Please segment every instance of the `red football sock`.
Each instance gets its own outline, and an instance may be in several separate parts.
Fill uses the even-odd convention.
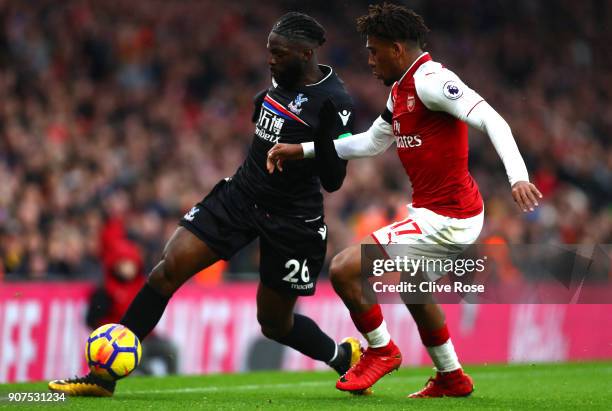
[[[445,323],[444,326],[436,330],[432,331],[426,330],[419,328],[419,331],[422,341],[426,348],[438,372],[443,373],[453,372],[461,368],[459,361],[450,337],[447,325]]]
[[[395,346],[392,342],[382,315],[381,306],[375,303],[370,310],[362,313],[357,313],[351,312],[351,317],[356,327],[364,336],[368,342],[369,348],[381,354],[381,355],[385,355],[389,354],[395,350]]]
[[[436,330],[432,331],[421,328],[418,328],[421,339],[423,343],[426,347],[434,347],[439,346],[443,344],[450,339],[450,335],[446,323],[444,326]]]
[[[359,332],[363,334],[373,331],[381,325],[383,321],[383,317],[380,305],[375,303],[368,311],[362,313],[358,313],[350,312],[351,317],[355,325]]]

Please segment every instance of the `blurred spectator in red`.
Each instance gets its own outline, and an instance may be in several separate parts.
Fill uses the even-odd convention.
[[[112,247],[108,247],[103,259],[103,273],[104,277],[102,285],[94,291],[90,299],[90,307],[87,314],[87,325],[93,329],[107,323],[118,323],[130,303],[144,283],[146,278],[143,271],[141,256],[137,246],[128,240],[116,240]]]
[[[94,290],[90,298],[89,306],[86,316],[86,323],[92,330],[106,323],[118,323],[131,302],[142,286],[145,280],[141,255],[137,245],[125,239],[115,239],[112,244],[105,244],[103,262],[104,279],[102,284]],[[143,344],[143,356],[139,371],[145,374],[175,374],[177,367],[176,349],[171,342],[153,333]]]

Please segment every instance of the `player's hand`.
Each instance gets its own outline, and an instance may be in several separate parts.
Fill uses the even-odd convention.
[[[276,168],[277,169],[282,172],[283,170],[283,162],[287,160],[300,160],[304,158],[303,148],[301,144],[292,144],[278,143],[270,149],[268,153],[266,166],[269,173],[272,174]]]
[[[525,181],[517,181],[512,187],[512,195],[514,200],[521,209],[525,212],[530,211],[534,211],[535,207],[539,206],[538,200],[543,197],[535,185],[529,182]]]

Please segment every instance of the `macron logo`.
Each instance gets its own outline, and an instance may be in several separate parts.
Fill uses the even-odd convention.
[[[327,228],[324,224],[324,226],[318,229],[318,233],[321,235],[322,239],[322,240],[326,240]]]
[[[344,111],[338,112],[338,114],[342,122],[343,126],[346,126],[350,117],[351,113],[351,112],[347,110],[342,110]]]

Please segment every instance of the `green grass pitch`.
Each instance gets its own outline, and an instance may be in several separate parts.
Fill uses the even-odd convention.
[[[0,385],[0,408],[25,409],[40,408],[98,410],[143,410],[244,409],[320,410],[324,409],[379,410],[409,409],[428,410],[546,410],[612,410],[612,362],[584,363],[465,367],[475,380],[476,391],[469,398],[419,399],[407,399],[405,395],[422,387],[431,372],[430,368],[404,368],[385,377],[374,387],[374,395],[367,397],[357,397],[337,391],[334,387],[336,376],[330,372],[262,372],[205,376],[147,377],[130,377],[120,382],[113,398],[68,398],[64,403],[10,403],[7,398],[8,392],[39,392],[47,390],[45,382]]]

